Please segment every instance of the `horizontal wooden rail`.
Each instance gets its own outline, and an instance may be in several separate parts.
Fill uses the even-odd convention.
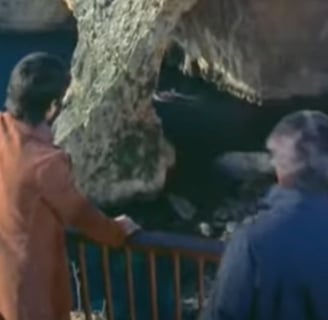
[[[139,231],[129,239],[126,245],[135,251],[147,251],[151,250],[157,254],[168,254],[177,253],[184,256],[188,256],[198,258],[203,257],[207,260],[212,261],[219,261],[223,253],[225,246],[224,242],[218,240],[199,237],[166,232],[155,232]],[[70,229],[68,232],[70,239],[81,240],[92,243],[92,241],[87,239],[76,230]]]

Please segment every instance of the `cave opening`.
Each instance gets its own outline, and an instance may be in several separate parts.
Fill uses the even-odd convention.
[[[159,214],[157,218],[166,217],[174,212],[178,231],[182,230],[214,236],[223,235],[223,238],[240,223],[251,221],[261,205],[260,199],[275,182],[275,175],[265,145],[267,136],[283,116],[302,109],[327,111],[327,94],[316,96],[295,96],[282,100],[267,100],[257,104],[239,98],[225,91],[220,90],[217,85],[207,82],[197,74],[197,66],[194,75],[188,75],[181,71],[185,52],[175,43],[164,57],[153,104],[162,123],[165,136],[176,149],[176,164],[169,174],[163,193],[161,208],[168,206],[166,213]],[[163,220],[160,225],[165,225],[168,229],[172,228],[172,220],[168,219],[168,225]],[[155,211],[151,208],[150,213]]]

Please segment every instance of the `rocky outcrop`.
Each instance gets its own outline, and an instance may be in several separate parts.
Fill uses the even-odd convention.
[[[188,13],[183,18],[176,29],[174,36],[187,53],[185,67],[188,71],[196,68],[192,61],[197,61],[196,65],[200,72],[206,79],[216,82],[220,87],[224,87],[242,96],[263,100],[270,99],[282,99],[295,95],[316,95],[328,90],[328,62],[326,58],[328,50],[328,23],[327,19],[328,9],[328,1],[322,0],[202,0]]]
[[[163,56],[169,36],[183,13],[192,7],[194,0],[142,0],[108,1],[91,1],[77,0],[74,4],[74,13],[78,21],[79,41],[73,61],[73,82],[68,97],[68,108],[57,121],[56,128],[56,139],[72,156],[81,187],[94,199],[102,203],[119,201],[137,194],[155,193],[163,186],[168,168],[174,163],[174,151],[164,140],[160,123],[151,104],[152,94],[154,90]]]
[[[0,0],[0,31],[3,32],[9,31],[24,32],[47,31],[57,29],[67,22],[72,15],[63,1],[63,0]]]
[[[204,78],[241,96],[258,100],[281,99],[296,95],[316,95],[325,91],[328,85],[327,77],[328,63],[324,53],[328,51],[326,41],[326,16],[328,5],[324,0],[303,1],[289,0],[201,0],[154,0],[98,1],[65,0],[68,6],[73,10],[78,22],[79,42],[73,61],[73,82],[69,99],[69,107],[57,123],[57,139],[72,155],[81,186],[93,197],[102,202],[119,200],[141,193],[153,193],[163,186],[167,170],[174,160],[173,152],[163,138],[161,125],[151,105],[151,97],[156,84],[163,55],[173,38],[185,51],[184,70],[200,74]],[[236,130],[242,130],[240,125]]]

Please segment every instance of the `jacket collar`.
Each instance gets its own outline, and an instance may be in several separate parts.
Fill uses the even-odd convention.
[[[322,192],[307,190],[303,190],[295,188],[289,188],[283,187],[279,185],[274,185],[270,190],[264,198],[262,204],[267,207],[281,208],[286,207],[293,207],[306,204],[311,206],[314,205],[323,205],[328,207],[328,192]]]
[[[8,112],[5,112],[5,116],[8,120],[10,122],[15,124],[18,128],[21,131],[26,135],[28,135],[32,137],[37,140],[41,141],[48,144],[53,144],[54,139],[52,134],[51,127],[49,126],[45,123],[43,123],[35,127],[34,127],[23,122],[18,120],[14,117]]]
[[[53,140],[53,135],[51,129],[47,124],[44,123],[39,126],[35,128],[32,129],[32,135],[36,137],[35,138],[42,141],[46,143],[52,144],[54,139]]]

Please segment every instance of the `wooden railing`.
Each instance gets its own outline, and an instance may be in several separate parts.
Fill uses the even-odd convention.
[[[156,274],[157,274],[156,259],[156,255],[163,255],[170,256],[172,259],[174,274],[175,314],[174,320],[182,320],[181,276],[181,259],[187,257],[195,261],[197,265],[197,281],[198,305],[200,310],[204,303],[205,298],[204,277],[204,269],[205,263],[211,263],[218,265],[224,249],[224,244],[216,240],[205,239],[198,237],[181,235],[159,232],[146,232],[142,231],[132,237],[127,245],[123,250],[126,258],[126,271],[130,320],[137,320],[136,315],[135,294],[132,257],[132,252],[144,252],[147,256],[149,272],[151,307],[152,320],[159,320],[158,298]],[[89,287],[86,258],[86,248],[89,242],[76,233],[71,232],[69,238],[77,243],[78,250],[82,304],[85,314],[87,320],[91,320],[92,310],[89,293]],[[102,247],[102,269],[105,288],[106,316],[108,320],[115,320],[112,292],[112,283],[110,265],[111,249],[107,247]]]

